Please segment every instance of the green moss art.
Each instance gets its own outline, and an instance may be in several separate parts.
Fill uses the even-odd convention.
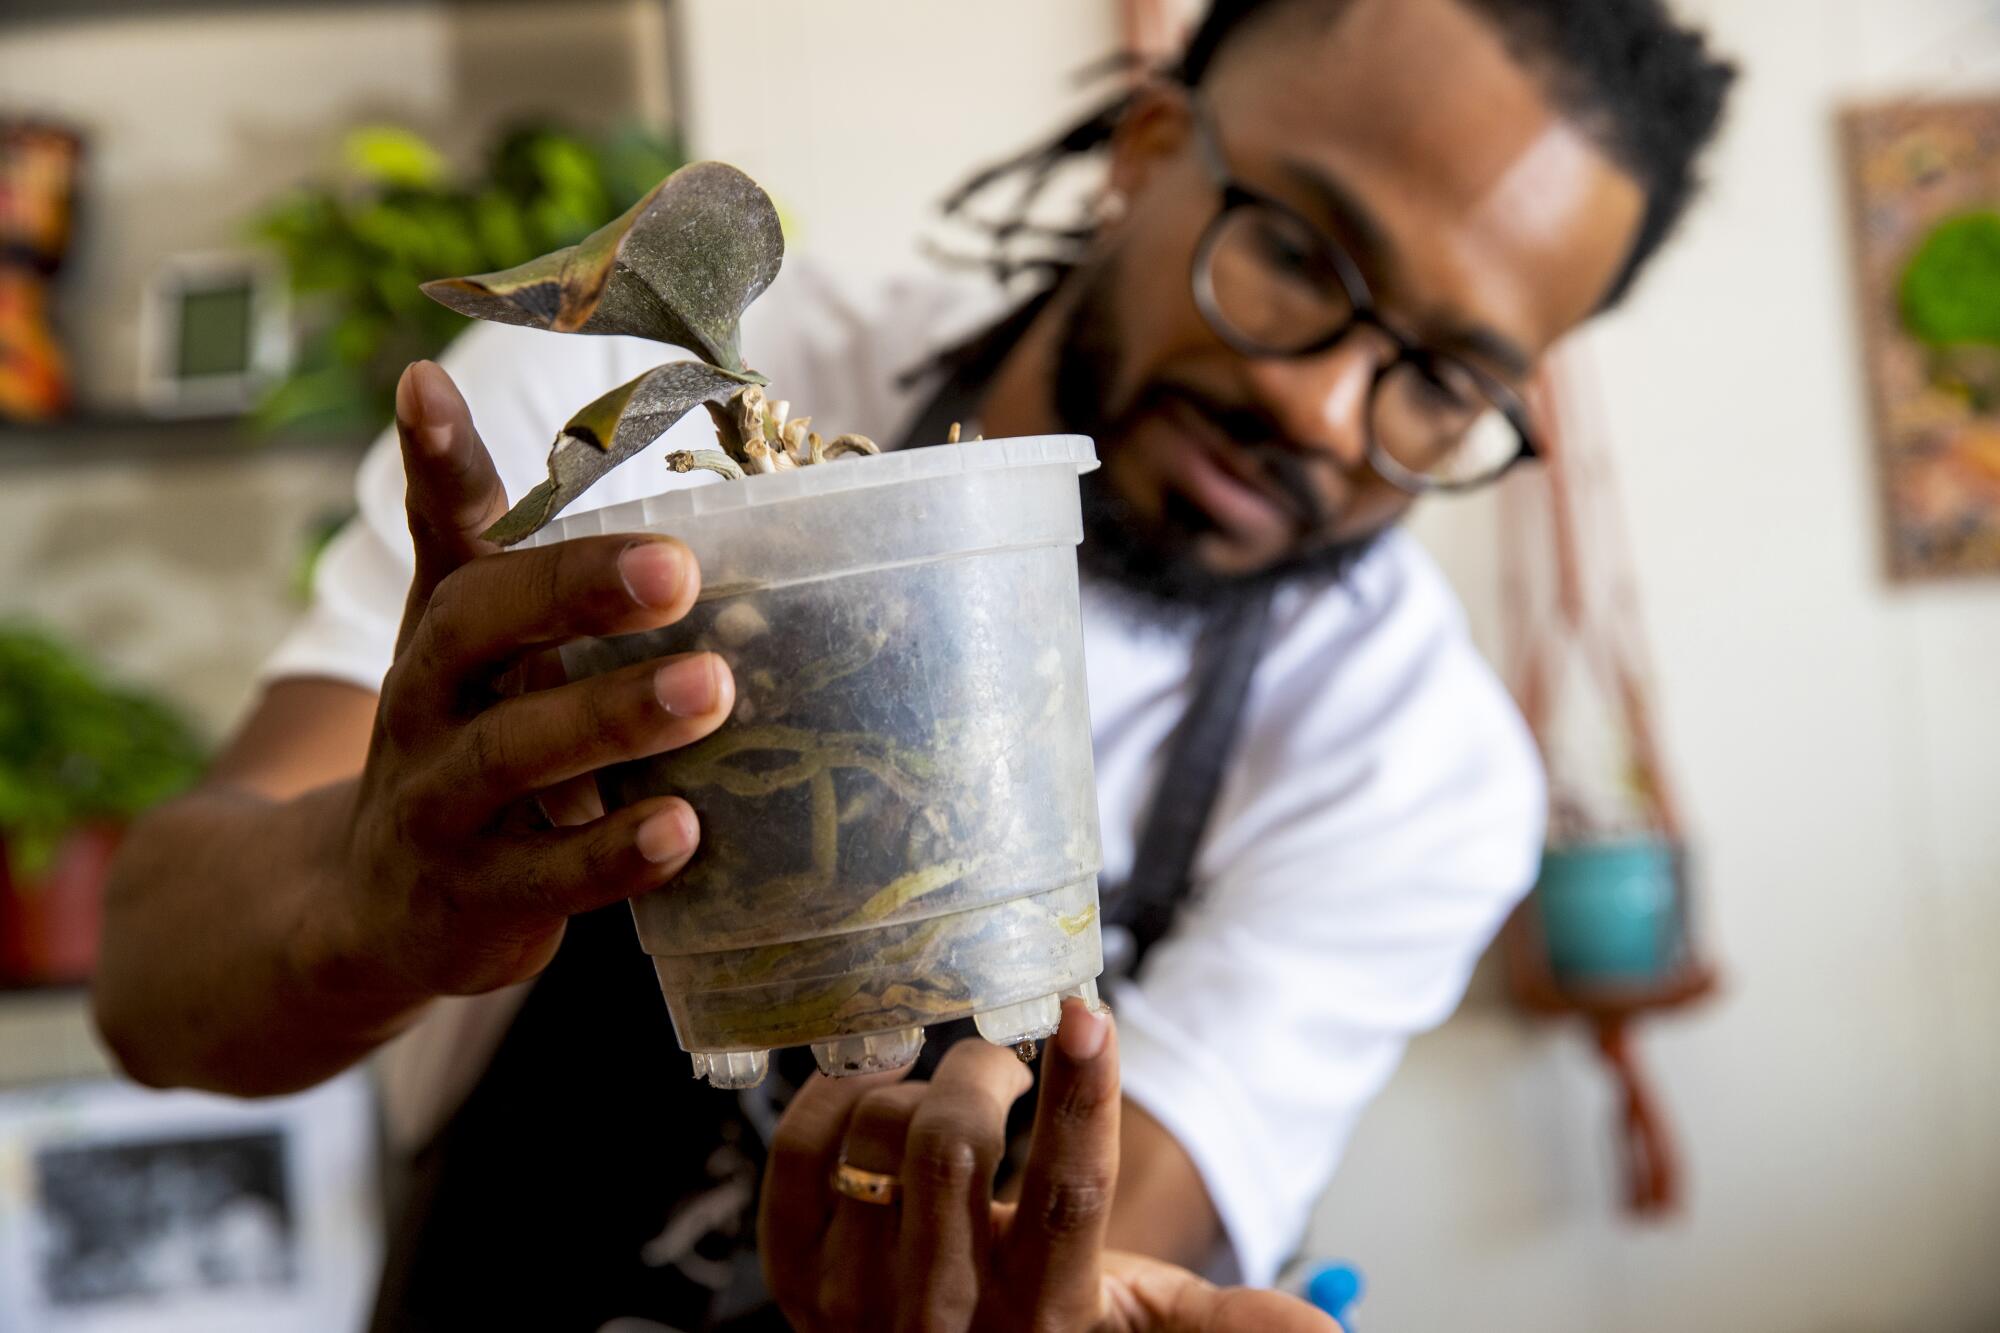
[[[1968,344],[2000,346],[2000,212],[1980,211],[1955,216],[1938,224],[1926,237],[1904,269],[1899,288],[1899,304],[1904,329],[1931,347],[1953,347]]]

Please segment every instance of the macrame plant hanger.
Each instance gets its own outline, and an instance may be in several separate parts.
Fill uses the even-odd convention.
[[[1509,680],[1548,766],[1551,796],[1550,837],[1536,888],[1511,918],[1503,938],[1511,989],[1519,1005],[1540,1016],[1582,1019],[1619,1091],[1621,1104],[1616,1132],[1629,1212],[1644,1217],[1670,1212],[1680,1200],[1680,1173],[1669,1130],[1634,1048],[1632,1031],[1643,1014],[1687,1004],[1714,989],[1715,975],[1696,950],[1684,826],[1655,731],[1634,578],[1602,427],[1573,350],[1551,362],[1534,387],[1530,401],[1546,447],[1542,466],[1518,469],[1501,491],[1502,603]],[[1612,778],[1592,774],[1561,727],[1565,706],[1581,699],[1598,705],[1597,748],[1617,756]]]

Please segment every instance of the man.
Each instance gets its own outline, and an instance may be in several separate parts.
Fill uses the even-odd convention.
[[[1267,1283],[1296,1242],[1354,1121],[1415,1033],[1448,1015],[1481,948],[1533,875],[1542,822],[1539,774],[1523,728],[1474,651],[1439,576],[1395,525],[1418,493],[1487,482],[1536,448],[1523,385],[1548,346],[1622,294],[1680,216],[1731,75],[1651,0],[1218,0],[1175,73],[1018,165],[1038,174],[1073,151],[1108,150],[1101,212],[1047,294],[1010,317],[934,283],[858,305],[808,270],[787,272],[745,320],[749,360],[819,421],[892,439],[930,411],[896,373],[942,346],[957,346],[939,402],[993,437],[1072,429],[1094,436],[1105,465],[1087,484],[1085,628],[1108,892],[1138,966],[1115,990],[1124,1093],[1114,1153],[1098,1116],[1049,1110],[1017,1185],[1061,1239],[1033,1248],[1005,1221],[983,1221],[999,1129],[1019,1077],[973,1045],[953,1048],[928,1087],[808,1084],[776,1134],[778,1166],[841,1160],[904,1186],[901,1198],[828,1197],[824,1175],[774,1168],[765,1195],[765,1274],[800,1327],[1074,1326],[1272,1328],[1266,1308],[1203,1305],[1187,1266]],[[269,688],[205,786],[137,827],[117,868],[96,1005],[105,1036],[135,1077],[257,1095],[305,1086],[354,1063],[449,997],[536,979],[496,1042],[452,1044],[477,1081],[425,1149],[378,1326],[592,1328],[624,1314],[691,1325],[753,1305],[728,1255],[776,1114],[687,1079],[621,900],[666,885],[697,849],[699,813],[671,796],[605,815],[576,781],[606,763],[687,744],[726,723],[734,686],[718,659],[698,654],[581,684],[550,686],[533,653],[568,638],[670,624],[695,598],[700,573],[670,540],[604,537],[497,555],[474,535],[539,474],[547,443],[572,408],[658,359],[647,345],[478,327],[437,367],[414,367],[398,392],[398,433],[362,465],[362,516],[326,557],[313,616],[272,663]],[[1099,1020],[1072,1013],[1048,1075],[1106,1088]],[[605,480],[584,508],[661,489],[660,464],[640,459]],[[1096,1245],[1159,1259],[1143,1301]],[[1116,1157],[1115,1193],[1047,1190],[1066,1168],[1086,1182]],[[655,449],[694,447],[706,424],[687,420]],[[971,1187],[918,1190],[955,1162]]]

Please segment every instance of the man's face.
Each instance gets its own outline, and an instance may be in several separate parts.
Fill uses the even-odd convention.
[[[1644,210],[1642,188],[1556,110],[1539,77],[1519,64],[1484,21],[1452,0],[1354,0],[1334,19],[1306,4],[1234,39],[1202,86],[1232,176],[1306,216],[1356,259],[1381,311],[1408,337],[1471,362],[1518,391],[1535,357],[1594,310],[1624,262]],[[1221,201],[1196,152],[1187,101],[1164,90],[1143,96],[1115,143],[1111,185],[1129,204],[1080,271],[1057,374],[1057,406],[1067,425],[1096,435],[1105,467],[1094,483],[1095,544],[1107,539],[1146,580],[1193,599],[1275,571],[1335,563],[1402,515],[1410,500],[1367,466],[1365,400],[1389,344],[1364,332],[1308,358],[1247,358],[1223,344],[1195,307],[1188,276],[1198,241]]]

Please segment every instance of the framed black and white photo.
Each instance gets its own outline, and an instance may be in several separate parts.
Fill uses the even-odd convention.
[[[361,1327],[379,1261],[373,1102],[366,1076],[357,1073],[297,1096],[250,1103],[192,1093],[157,1093],[114,1082],[73,1083],[0,1093],[0,1333],[348,1333]]]

